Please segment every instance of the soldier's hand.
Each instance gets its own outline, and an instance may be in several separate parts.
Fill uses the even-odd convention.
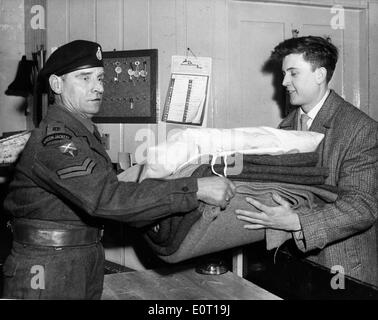
[[[200,200],[209,204],[218,206],[224,209],[232,198],[234,197],[236,188],[234,184],[229,180],[225,178],[221,177],[208,177],[204,178],[198,178],[198,187],[197,198]]]

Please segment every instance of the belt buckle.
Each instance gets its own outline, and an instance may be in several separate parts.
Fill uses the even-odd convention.
[[[13,224],[11,220],[8,220],[6,224],[6,227],[13,233],[14,228],[13,230]]]
[[[104,229],[102,228],[98,230],[98,234],[99,238],[98,241],[101,241],[103,237],[104,233]]]

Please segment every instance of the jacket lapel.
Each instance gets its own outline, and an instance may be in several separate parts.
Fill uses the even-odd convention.
[[[299,109],[298,107],[297,109],[292,111],[279,125],[279,129],[290,130],[297,130],[298,126],[298,120],[297,122]]]
[[[332,89],[331,91],[315,118],[310,128],[310,131],[321,133],[325,135],[323,139],[318,147],[317,151],[319,155],[319,160],[318,165],[325,166],[325,159],[324,155],[325,149],[329,143],[329,138],[330,134],[329,131],[332,130],[333,120],[334,116],[340,111],[339,107],[342,101],[343,101],[341,97],[336,94]]]
[[[343,101],[341,97],[336,94],[332,89],[331,91],[315,118],[309,130],[312,131],[325,134],[327,130],[332,127],[332,120],[334,116],[338,111],[340,105],[342,101]]]
[[[325,101],[322,107],[316,116],[309,130],[315,132],[321,133],[325,135],[317,150],[321,158],[320,165],[323,165],[323,153],[327,138],[327,131],[332,128],[333,120],[334,116],[340,111],[340,106],[344,101],[338,94],[331,90],[329,95]],[[280,123],[279,128],[287,130],[298,130],[298,121],[299,107],[293,111]]]

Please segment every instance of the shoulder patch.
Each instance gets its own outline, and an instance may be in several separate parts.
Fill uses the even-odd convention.
[[[60,179],[66,179],[76,177],[83,176],[91,174],[93,170],[96,165],[95,161],[89,158],[86,158],[82,163],[81,165],[77,165],[64,168],[56,171],[57,174]]]
[[[53,122],[48,124],[46,130],[46,134],[41,143],[45,146],[50,143],[63,140],[71,140],[72,136],[68,134],[63,123],[59,122]]]
[[[48,135],[56,133],[66,133],[65,127],[63,123],[59,122],[50,122],[52,123],[48,123],[46,130],[46,135]]]
[[[72,136],[66,133],[55,133],[53,134],[48,135],[42,140],[42,144],[45,146],[50,143],[51,143],[58,141],[65,140],[69,140],[73,137]]]

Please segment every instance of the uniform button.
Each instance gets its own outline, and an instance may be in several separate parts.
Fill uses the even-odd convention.
[[[153,227],[153,231],[156,233],[158,233],[160,229],[160,225],[158,224]]]
[[[182,191],[187,192],[189,191],[189,188],[186,186],[185,185],[182,189]]]

